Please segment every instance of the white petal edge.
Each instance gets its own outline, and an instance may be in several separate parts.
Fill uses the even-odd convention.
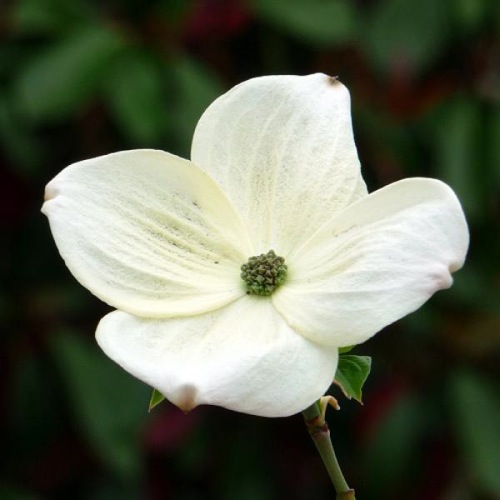
[[[360,173],[360,167],[352,131],[349,91],[338,80],[323,74],[305,76],[269,76],[256,78],[240,84],[212,103],[200,119],[195,131],[191,153],[191,160],[209,173],[220,185],[247,224],[248,231],[259,253],[272,249],[285,257],[299,242],[309,238],[323,223],[344,208],[366,194],[366,188]]]
[[[290,328],[266,298],[245,297],[219,310],[189,318],[177,318],[162,320],[145,320],[117,311],[109,314],[101,320],[96,333],[98,344],[108,356],[133,375],[161,392],[165,397],[184,411],[188,411],[199,405],[215,405],[239,412],[268,417],[284,417],[300,412],[322,396],[333,381],[338,360],[338,349],[329,347],[319,346],[297,334]]]
[[[437,291],[452,286],[451,273],[462,267],[468,247],[469,237],[466,220],[459,202],[453,191],[444,183],[434,179],[414,178],[400,181],[384,187],[349,207],[321,229],[305,244],[291,255],[288,261],[289,279],[273,296],[274,304],[291,326],[311,340],[327,345],[346,346],[363,342],[388,325],[417,309]]]
[[[41,211],[49,218],[51,230],[58,248],[69,269],[79,281],[100,299],[117,308],[139,316],[164,317],[202,313],[229,303],[244,294],[239,268],[253,250],[240,218],[214,181],[189,161],[161,151],[151,150],[133,150],[111,154],[73,164],[62,171],[46,187],[46,200]]]

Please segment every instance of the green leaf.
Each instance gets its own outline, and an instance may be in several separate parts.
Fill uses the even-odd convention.
[[[357,12],[354,3],[346,0],[312,0],[308,2],[301,0],[253,0],[252,4],[256,14],[266,21],[270,22],[307,42],[320,45],[333,45],[346,42],[352,39],[356,33],[356,26]]]
[[[454,0],[448,3],[454,17],[459,24],[460,32],[468,34],[477,30],[487,18],[489,5],[487,1],[467,0]]]
[[[486,130],[488,141],[488,163],[493,172],[489,175],[490,187],[496,194],[500,188],[500,167],[499,169],[500,161],[500,102],[496,102],[495,105],[489,105],[491,116],[489,125]]]
[[[185,157],[189,157],[190,146],[195,127],[201,115],[212,101],[223,93],[223,88],[218,80],[202,65],[187,56],[182,56],[172,62],[170,67],[171,73],[170,77],[174,85],[173,92],[175,99],[172,103],[173,119],[178,136],[179,146],[178,154]]]
[[[400,485],[411,486],[418,476],[416,472],[422,464],[422,454],[425,454],[422,444],[424,437],[429,432],[431,413],[427,407],[429,402],[411,394],[404,394],[399,397],[388,407],[381,406],[383,413],[370,434],[365,444],[360,459],[365,475],[364,485],[371,494],[371,498],[387,498],[387,491],[401,491]]]
[[[0,142],[3,146],[5,152],[13,162],[18,169],[32,174],[44,159],[44,153],[42,145],[38,138],[30,129],[26,121],[20,117],[16,106],[16,102],[8,92],[0,92]]]
[[[46,49],[30,61],[16,82],[17,97],[23,110],[28,117],[35,121],[42,121],[63,119],[67,118],[82,107],[95,93],[105,76],[109,63],[118,52],[123,48],[124,42],[118,34],[102,28],[93,28],[77,31]]]
[[[342,354],[339,359],[339,363],[337,369],[334,382],[340,387],[345,396],[349,399],[353,398],[360,403],[362,403],[362,388],[369,375],[371,368],[371,357],[367,356],[359,356]]]
[[[13,28],[16,32],[30,35],[39,34],[49,34],[61,32],[67,32],[92,20],[92,13],[88,2],[81,0],[73,0],[69,2],[66,0],[23,0],[12,3],[11,20]]]
[[[483,210],[488,210],[483,204],[485,199],[482,183],[486,181],[489,186],[494,179],[490,179],[481,160],[481,145],[482,129],[480,108],[478,103],[471,99],[463,98],[458,98],[451,101],[436,114],[434,120],[437,155],[437,171],[438,177],[450,185],[456,192],[469,218],[478,218]]]
[[[148,416],[144,409],[147,402],[146,387],[128,374],[105,356],[96,345],[71,332],[63,332],[53,337],[51,347],[56,363],[67,389],[67,394],[76,424],[107,465],[122,477],[133,481],[137,479],[141,471],[140,438],[141,428]]]
[[[149,407],[149,411],[153,410],[153,409],[166,399],[165,396],[155,389],[154,388],[150,398]]]
[[[364,31],[366,42],[362,46],[367,52],[368,57],[380,71],[385,72],[391,71],[395,66],[403,68],[407,71],[419,73],[425,69],[441,55],[445,47],[448,26],[444,7],[441,2],[433,0],[388,0],[374,4],[372,15],[368,17]]]
[[[487,491],[494,497],[500,494],[500,477],[498,470],[500,443],[500,434],[497,429],[500,421],[500,407],[499,386],[473,372],[466,370],[454,373],[450,381],[450,399],[454,425],[465,464],[471,473],[472,479],[482,490]]]
[[[351,345],[353,346],[348,346],[340,348],[339,349],[339,353],[342,354],[350,352],[355,346],[356,345]]]
[[[167,123],[169,115],[166,103],[166,90],[163,86],[162,75],[159,64],[150,54],[134,50],[129,51],[118,58],[110,69],[106,79],[104,88],[106,97],[106,101],[118,125],[131,141],[141,147],[153,147],[161,144],[161,138],[168,134]]]

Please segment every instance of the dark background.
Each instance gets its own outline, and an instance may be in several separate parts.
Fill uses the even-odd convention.
[[[280,73],[305,74],[319,71],[338,76],[351,90],[355,133],[366,180],[371,190],[408,176],[433,176],[450,183],[462,201],[471,229],[471,252],[452,289],[438,294],[424,307],[357,348],[356,353],[373,356],[373,371],[365,389],[365,406],[341,399],[342,410],[328,415],[337,452],[348,480],[357,490],[359,499],[422,499],[459,500],[500,498],[500,269],[500,42],[500,3],[496,0],[256,0],[252,1],[126,0],[22,0],[0,4],[0,319],[2,327],[0,373],[0,498],[13,500],[44,499],[264,499],[332,499],[330,483],[299,416],[286,419],[257,418],[212,407],[198,408],[187,416],[166,402],[148,415],[149,389],[120,370],[100,352],[93,339],[96,323],[109,309],[74,281],[57,252],[46,221],[40,213],[44,185],[67,164],[94,156],[133,147],[156,147],[188,157],[191,136],[201,111],[216,97],[235,84],[253,76]]]

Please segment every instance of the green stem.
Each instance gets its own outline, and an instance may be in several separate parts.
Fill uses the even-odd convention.
[[[350,489],[344,477],[335,454],[331,440],[328,425],[321,412],[319,402],[318,401],[302,412],[308,431],[321,457],[337,493],[336,500],[355,500],[355,494],[353,489]]]

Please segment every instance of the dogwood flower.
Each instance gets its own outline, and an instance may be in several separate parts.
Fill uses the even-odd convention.
[[[459,202],[450,187],[435,179],[415,178],[398,181],[368,195],[362,178],[351,125],[349,92],[338,80],[322,74],[306,76],[273,76],[257,78],[240,84],[215,101],[202,115],[194,134],[190,161],[158,150],[137,150],[120,152],[76,163],[63,170],[47,186],[43,209],[62,257],[77,280],[103,301],[117,309],[101,319],[95,336],[103,351],[126,370],[163,393],[170,402],[187,411],[201,404],[217,405],[240,412],[271,417],[287,416],[305,409],[324,394],[335,376],[339,347],[362,343],[381,329],[420,307],[435,291],[451,286],[451,273],[462,267],[468,245],[468,228]]]

